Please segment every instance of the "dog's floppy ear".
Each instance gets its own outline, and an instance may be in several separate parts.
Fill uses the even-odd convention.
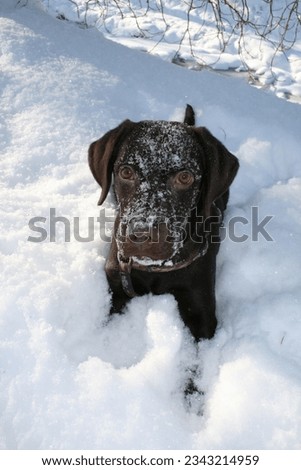
[[[211,207],[214,201],[223,195],[229,188],[237,173],[239,166],[238,159],[227,150],[221,142],[217,139],[204,127],[194,128],[200,144],[204,153],[204,173],[202,183],[202,209],[205,218],[210,217],[211,213]]]
[[[105,200],[110,188],[114,163],[115,161],[121,146],[125,139],[136,125],[137,124],[127,119],[116,128],[109,131],[101,138],[90,145],[88,153],[88,160],[91,171],[94,177],[102,189],[101,195],[97,205],[101,205]]]

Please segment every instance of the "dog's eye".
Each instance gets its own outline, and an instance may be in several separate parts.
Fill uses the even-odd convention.
[[[190,171],[184,170],[179,172],[174,176],[173,181],[174,186],[175,186],[178,188],[186,188],[190,186],[191,186],[194,181],[194,177],[192,173]]]
[[[135,178],[135,171],[129,166],[123,166],[119,168],[119,172],[118,172],[120,177],[125,180],[134,180]]]

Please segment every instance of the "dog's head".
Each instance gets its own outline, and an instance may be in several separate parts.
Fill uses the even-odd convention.
[[[194,229],[186,228],[192,222],[191,213],[197,209],[198,215],[205,219],[211,215],[213,203],[227,191],[235,176],[238,169],[238,160],[204,127],[195,128],[179,122],[157,121],[143,121],[136,123],[127,120],[91,145],[89,151],[89,163],[92,173],[102,189],[99,205],[103,203],[108,193],[113,175],[114,179],[114,189],[119,209],[119,224],[115,233],[120,257],[127,259],[134,258],[139,262],[158,262],[171,260],[182,247],[187,237]]]

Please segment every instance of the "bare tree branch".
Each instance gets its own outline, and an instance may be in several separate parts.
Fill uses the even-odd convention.
[[[230,42],[236,41],[238,53],[243,64],[247,67],[248,57],[252,58],[252,52],[245,39],[251,35],[259,40],[258,52],[260,55],[260,40],[268,43],[273,51],[273,55],[270,66],[278,54],[284,54],[292,48],[297,39],[301,24],[301,9],[299,0],[284,0],[280,2],[273,0],[262,0],[262,4],[257,12],[251,0],[183,0],[186,7],[186,25],[179,39],[175,56],[180,58],[182,49],[189,50],[192,58],[197,62],[204,65],[206,60],[197,54],[196,38],[206,38],[206,34],[212,34],[212,27],[209,33],[205,25],[205,19],[209,14],[213,15],[216,38],[219,42],[221,54],[225,52]],[[156,40],[151,52],[163,41],[167,38],[167,34],[172,27],[171,20],[167,13],[167,7],[168,3],[164,0],[103,0],[67,0],[77,7],[78,15],[81,21],[88,23],[88,16],[91,11],[98,14],[98,22],[108,30],[106,22],[117,14],[121,21],[134,21],[134,28],[137,32],[132,35]],[[159,21],[154,28],[149,28],[149,22],[145,22],[150,10],[160,15],[162,28],[158,30]],[[83,3],[85,3],[85,11],[83,11]],[[214,60],[210,65],[214,65]]]

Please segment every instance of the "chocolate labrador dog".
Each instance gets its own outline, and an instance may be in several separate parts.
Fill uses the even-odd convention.
[[[194,110],[187,104],[184,122],[154,121],[134,122],[127,120],[92,144],[89,149],[89,163],[92,173],[102,190],[98,205],[105,201],[113,179],[113,186],[118,208],[112,242],[105,269],[112,294],[112,313],[121,311],[130,298],[150,293],[159,295],[166,293],[173,294],[178,303],[180,315],[195,339],[210,338],[214,335],[217,322],[215,314],[215,283],[216,257],[219,247],[219,229],[229,196],[229,188],[238,170],[238,161],[205,127],[195,127]]]

